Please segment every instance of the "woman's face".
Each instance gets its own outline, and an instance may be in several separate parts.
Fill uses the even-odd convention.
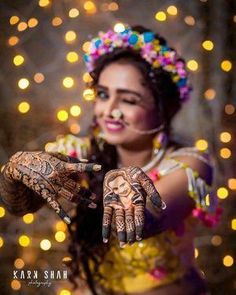
[[[94,111],[97,121],[104,134],[106,141],[111,144],[116,145],[132,146],[133,149],[137,143],[139,149],[145,143],[147,139],[152,139],[153,135],[141,135],[131,129],[146,130],[158,127],[159,121],[158,111],[154,101],[154,99],[150,91],[146,86],[143,78],[139,70],[133,65],[126,63],[120,63],[116,62],[109,65],[102,71],[99,77],[98,83],[96,87],[97,94]],[[122,112],[122,120],[113,118],[112,112],[115,108]]]

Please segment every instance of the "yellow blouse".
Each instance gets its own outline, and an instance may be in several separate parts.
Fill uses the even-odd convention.
[[[182,277],[190,268],[195,267],[194,248],[193,242],[195,234],[195,230],[198,220],[194,216],[190,216],[174,229],[165,231],[160,234],[151,237],[140,242],[136,242],[132,245],[128,245],[124,248],[120,248],[115,235],[109,240],[110,247],[99,267],[99,272],[102,276],[99,280],[99,284],[107,290],[112,290],[113,292],[140,293],[168,284]],[[190,147],[180,149],[172,153],[162,161],[158,169],[159,177],[166,175],[177,169],[184,168],[188,177],[188,189],[190,197],[194,198],[196,203],[196,208],[199,208],[206,213],[210,207],[209,197],[210,187],[199,177],[197,172],[193,170],[186,165],[172,158],[177,155],[192,155],[209,164],[209,159],[194,148]],[[47,151],[56,151],[67,154],[71,154],[75,151],[81,151],[81,140],[72,135],[68,135],[51,144]],[[86,157],[85,152],[81,157]]]

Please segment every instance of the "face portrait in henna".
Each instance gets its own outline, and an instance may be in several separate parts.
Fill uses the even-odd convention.
[[[123,171],[119,171],[119,172],[112,174],[107,183],[108,188],[112,191],[118,196],[119,200],[124,208],[127,208],[131,206],[131,199],[135,193],[135,190],[131,187],[130,183],[126,180],[127,177]]]
[[[162,203],[160,196],[156,190],[154,185],[149,177],[138,167],[128,167],[126,168],[122,168],[109,171],[105,176],[103,187],[104,189],[104,204],[103,227],[103,241],[107,243],[110,235],[111,224],[114,220],[118,238],[121,248],[127,243],[132,243],[136,240],[141,240],[142,238],[145,218],[145,209],[146,199],[149,199],[154,206],[161,209]],[[115,217],[113,220],[113,213]]]

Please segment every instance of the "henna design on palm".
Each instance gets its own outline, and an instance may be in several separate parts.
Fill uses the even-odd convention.
[[[115,224],[120,245],[122,248],[127,242],[132,243],[136,240],[141,240],[143,236],[143,232],[145,219],[145,211],[146,199],[149,198],[153,205],[158,208],[162,208],[162,201],[159,194],[150,178],[138,167],[129,167],[125,168],[117,169],[109,171],[105,176],[103,185],[104,197],[104,204],[103,227],[102,233],[104,242],[107,243],[111,232],[111,225],[113,221],[113,213],[115,217]]]
[[[78,182],[73,179],[72,176],[78,176],[84,172],[99,171],[102,166],[92,163],[85,163],[74,158],[57,153],[35,152],[18,152],[12,156],[4,169],[4,173],[6,178],[12,181],[16,181],[22,183],[27,187],[35,192],[48,202],[51,208],[68,224],[71,222],[70,218],[61,206],[56,197],[62,197],[72,202],[85,204],[89,207],[96,208],[96,203],[94,203],[95,195],[85,188],[80,186]]]

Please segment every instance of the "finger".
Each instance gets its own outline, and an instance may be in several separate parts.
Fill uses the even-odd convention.
[[[118,239],[120,243],[120,247],[122,247],[126,244],[126,240],[125,223],[125,211],[123,209],[119,208],[120,209],[115,209],[115,222],[117,231]]]
[[[129,243],[133,243],[135,240],[135,231],[134,214],[134,209],[132,207],[126,210],[125,211],[125,222],[127,238],[127,242]]]
[[[69,173],[81,172],[85,172],[100,171],[102,166],[94,163],[73,163],[75,164],[69,163],[65,163],[64,167],[65,167],[66,171],[67,169]]]
[[[42,178],[40,174],[33,171],[24,166],[20,165],[22,166],[18,166],[17,170],[20,175],[21,180],[26,186],[34,191],[44,199],[46,200],[49,205],[67,224],[68,224],[72,223],[70,218],[62,208],[60,204],[56,199],[57,194],[54,188],[49,182]]]
[[[162,200],[151,179],[140,169],[138,169],[138,171],[136,175],[137,179],[147,194],[148,197],[154,206],[159,208],[163,208],[163,204]]]
[[[92,209],[97,208],[97,204],[93,201],[96,199],[96,195],[94,194],[89,190],[85,188],[80,186],[78,182],[76,182],[71,179],[67,179],[64,184],[62,188],[58,186],[58,194],[61,198],[62,197],[71,202],[84,205],[87,207],[94,208]]]
[[[71,157],[58,152],[46,152],[50,155],[57,158],[58,159],[65,162],[73,163],[77,163],[79,161],[75,158],[73,158]],[[73,161],[73,160],[77,160],[78,161]]]
[[[144,205],[140,204],[142,205],[139,205],[135,206],[134,211],[135,230],[136,234],[136,240],[141,240],[143,236],[143,232],[145,219],[144,211],[145,211]]]
[[[105,243],[107,243],[110,236],[111,226],[112,220],[113,208],[109,206],[105,206],[104,208],[103,219],[102,231],[103,241]]]

